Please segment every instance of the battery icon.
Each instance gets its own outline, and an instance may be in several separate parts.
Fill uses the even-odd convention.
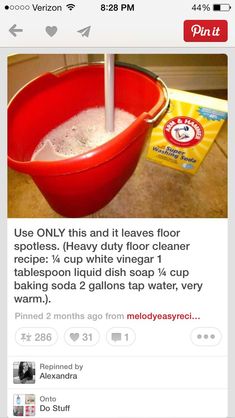
[[[227,12],[231,10],[231,5],[229,4],[213,4],[213,11],[216,11]]]

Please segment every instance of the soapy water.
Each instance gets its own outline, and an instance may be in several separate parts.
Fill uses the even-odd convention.
[[[88,109],[71,118],[48,133],[40,142],[36,148],[31,159],[32,161],[47,160],[47,161],[58,160],[69,158],[82,154],[107,142],[123,131],[131,124],[135,121],[136,117],[133,115],[121,109],[115,109],[115,120],[114,131],[108,133],[105,129],[105,107],[97,107]]]

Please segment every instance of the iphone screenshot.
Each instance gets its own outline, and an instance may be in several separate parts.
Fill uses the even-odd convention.
[[[2,0],[0,6],[0,198],[1,330],[0,417],[91,418],[229,418],[235,417],[232,346],[234,253],[235,202],[234,179],[235,149],[234,145],[235,79],[235,0],[224,3],[209,1],[105,0]]]

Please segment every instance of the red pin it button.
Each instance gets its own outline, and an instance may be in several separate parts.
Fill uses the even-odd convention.
[[[228,22],[225,20],[185,20],[184,23],[184,41],[187,42],[226,42],[228,39]]]

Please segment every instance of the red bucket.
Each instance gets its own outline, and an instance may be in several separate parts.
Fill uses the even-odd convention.
[[[28,84],[14,97],[9,106],[8,115],[8,161],[11,168],[30,175],[52,208],[61,215],[68,217],[78,217],[90,214],[105,206],[118,192],[132,174],[136,166],[145,142],[154,124],[164,113],[168,106],[168,97],[166,88],[163,82],[155,75],[138,67],[121,64],[115,65],[115,107],[122,109],[135,115],[137,118],[127,129],[105,144],[78,156],[58,161],[31,161],[32,154],[40,141],[48,132],[83,110],[93,107],[104,106],[104,64],[85,65],[57,73],[47,73],[37,78]]]

